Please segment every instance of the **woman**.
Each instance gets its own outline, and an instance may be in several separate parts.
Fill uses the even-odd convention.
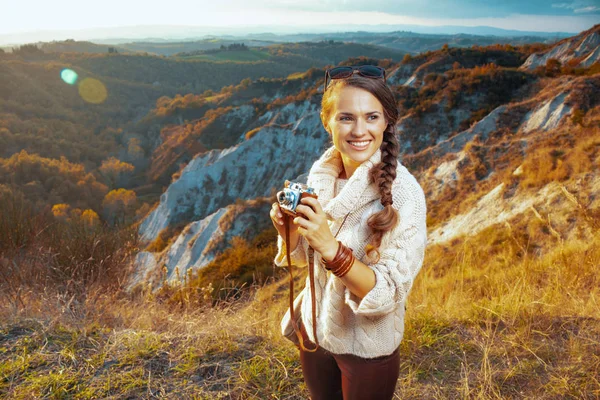
[[[310,291],[306,290],[298,301],[303,336],[312,343],[316,342],[312,329],[315,322],[319,347],[314,353],[300,349],[301,364],[305,381],[312,399],[391,399],[399,373],[399,345],[403,335],[405,304],[409,290],[422,264],[426,242],[426,205],[423,190],[407,169],[398,162],[399,146],[396,131],[398,112],[393,94],[385,81],[385,71],[379,67],[363,66],[359,67],[338,67],[327,71],[321,110],[321,119],[334,144],[311,166],[307,182],[316,192],[318,199],[304,198],[295,210],[302,216],[295,217],[290,227],[290,256],[295,266],[306,266],[308,245],[314,249],[315,281],[316,321],[312,320]],[[275,265],[286,266],[285,232],[283,214],[275,202],[269,214],[279,234]],[[285,335],[291,330],[289,309],[282,321],[282,329]]]

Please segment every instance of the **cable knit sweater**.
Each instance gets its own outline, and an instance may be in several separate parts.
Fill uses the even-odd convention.
[[[369,169],[381,161],[381,151],[377,150],[370,158],[358,167],[349,179],[338,179],[343,167],[339,151],[332,146],[314,163],[309,173],[307,183],[316,190],[319,201],[327,215],[332,233],[336,233],[345,216],[350,214],[336,238],[352,249],[355,257],[373,269],[376,279],[376,285],[362,300],[349,291],[339,278],[327,271],[322,264],[320,254],[315,251],[315,295],[317,307],[317,333],[320,346],[334,354],[352,354],[365,358],[372,358],[391,354],[399,345],[403,336],[405,305],[406,299],[415,277],[422,265],[427,240],[426,223],[426,204],[423,190],[412,174],[399,161],[397,169],[397,176],[392,185],[393,206],[399,213],[399,222],[395,229],[384,234],[379,250],[380,258],[376,263],[375,255],[368,257],[365,253],[366,245],[370,242],[372,234],[367,224],[368,216],[383,209],[377,187],[368,178]],[[300,303],[302,321],[310,339],[314,342],[312,330],[311,295],[307,276],[306,287],[295,300],[296,304]],[[301,235],[298,245],[290,255],[293,264],[299,267],[307,266],[307,240]],[[274,261],[277,266],[287,266],[286,260],[285,241],[278,235],[278,252]],[[287,334],[291,329],[289,309],[281,321],[282,334]]]

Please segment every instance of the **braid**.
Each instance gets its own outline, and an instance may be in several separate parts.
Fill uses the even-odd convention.
[[[371,243],[367,247],[367,252],[376,251],[379,259],[379,254],[377,249],[381,244],[382,238],[385,233],[395,227],[398,221],[398,215],[396,211],[392,206],[393,202],[392,195],[392,184],[396,177],[396,170],[400,148],[396,133],[395,124],[389,124],[385,131],[381,147],[381,162],[371,168],[369,175],[371,179],[378,187],[381,198],[381,204],[385,207],[381,211],[372,215],[368,220],[368,225],[374,233]]]
[[[378,188],[381,200],[384,209],[370,216],[367,223],[373,234],[371,242],[366,247],[367,255],[372,251],[376,252],[379,259],[378,247],[380,247],[384,234],[392,229],[398,224],[399,215],[393,207],[392,190],[393,183],[396,177],[396,171],[400,149],[399,141],[396,135],[396,125],[399,117],[399,113],[394,94],[384,80],[365,78],[358,75],[354,75],[345,79],[337,79],[332,81],[326,89],[323,95],[321,105],[321,120],[326,128],[330,117],[335,105],[335,97],[333,93],[339,88],[350,86],[365,90],[374,95],[382,105],[388,125],[383,133],[383,140],[380,146],[381,154],[381,162],[370,169],[369,178]]]

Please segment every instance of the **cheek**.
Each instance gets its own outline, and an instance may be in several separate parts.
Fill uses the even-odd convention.
[[[336,125],[332,125],[331,135],[334,142],[340,142],[344,141],[344,138],[348,135],[351,130],[352,129],[347,126],[349,125],[338,124]]]
[[[377,131],[378,131],[377,138],[376,140],[378,144],[382,144],[381,143],[383,140],[384,132],[387,127],[387,123],[384,123],[379,125]]]

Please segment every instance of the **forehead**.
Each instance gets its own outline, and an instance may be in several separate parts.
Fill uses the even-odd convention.
[[[380,101],[372,94],[367,90],[351,86],[343,86],[335,89],[333,94],[332,109],[333,112],[366,113],[376,111],[383,112],[383,107]]]

